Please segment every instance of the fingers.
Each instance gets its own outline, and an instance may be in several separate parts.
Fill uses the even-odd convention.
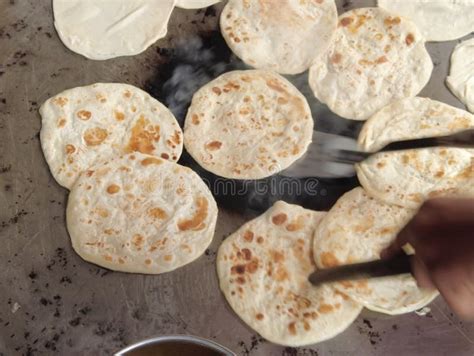
[[[430,273],[428,269],[421,259],[415,255],[412,259],[412,273],[416,280],[419,287],[425,289],[432,289],[430,290],[437,289],[431,278]]]

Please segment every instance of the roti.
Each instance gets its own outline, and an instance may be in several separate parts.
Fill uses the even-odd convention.
[[[317,266],[321,268],[328,268],[340,265],[372,261],[380,258],[380,252],[394,241],[398,233],[410,219],[414,215],[415,211],[392,205],[384,204],[369,196],[363,189],[359,187],[343,195],[323,219],[316,229],[314,237],[313,253]],[[437,292],[424,290],[417,287],[416,280],[410,275],[399,276],[353,281],[344,281],[330,284],[340,291],[347,294],[354,300],[371,310],[394,315],[414,311],[423,307],[433,300],[438,294]]]
[[[176,0],[120,0],[108,1],[86,0],[53,0],[54,22],[58,34],[65,46],[71,50],[88,58],[98,60],[103,60],[123,56],[129,56],[138,54],[144,51],[155,42],[166,35],[168,22]]]
[[[446,81],[447,85],[454,95],[456,95],[467,107],[469,111],[474,112],[474,37],[457,45],[451,57],[451,62],[450,73]]]
[[[42,124],[40,135],[42,148],[47,162],[54,177],[59,184],[70,189],[80,173],[87,169],[96,161],[131,152],[138,151],[174,161],[178,160],[182,152],[183,140],[182,131],[172,113],[164,106],[145,92],[131,85],[110,83],[99,83],[93,85],[69,89],[47,100],[40,109]]]
[[[180,8],[187,9],[193,9],[204,8],[215,4],[221,1],[222,0],[177,0],[176,2],[176,6]]]
[[[378,0],[378,5],[390,11],[412,19],[420,29],[423,34],[428,41],[451,41],[462,37],[474,31],[474,0],[382,0]]]
[[[411,21],[392,14],[380,8],[362,8],[347,12],[340,16],[338,28],[333,42],[326,54],[317,60],[310,70],[309,83],[317,99],[326,104],[331,111],[347,119],[366,120],[377,111],[397,99],[416,96],[429,81],[433,67],[432,61],[425,47],[425,40],[417,28]]]
[[[337,21],[337,8],[334,0],[303,1],[297,0],[280,0],[277,4],[271,0],[252,1],[248,0],[229,0],[221,15],[220,22],[222,35],[233,52],[247,64],[255,68],[272,70],[282,74],[298,74],[308,69],[316,57],[322,55],[328,48],[336,29]]]
[[[221,289],[232,308],[243,321],[263,337],[271,342],[287,346],[300,346],[317,343],[333,337],[345,330],[359,315],[361,307],[346,296],[328,285],[312,286],[307,278],[315,269],[311,251],[312,235],[324,213],[311,211],[279,201],[264,214],[245,224],[222,243],[217,256],[217,268]]]
[[[474,194],[474,149],[444,148],[440,147],[378,154],[356,166],[357,174],[361,185],[367,190],[369,194],[387,203],[416,208],[426,199],[441,196],[469,195]],[[441,136],[446,135],[474,127],[474,115],[467,112],[436,101],[425,98],[411,98],[399,101],[384,108],[366,122],[359,136],[359,144],[362,149],[368,151],[376,151],[391,142],[408,139]]]
[[[309,106],[304,96],[289,82],[278,74],[261,70],[230,71],[207,84],[195,93],[185,121],[185,147],[194,159],[205,169],[219,176],[234,179],[258,179],[270,176],[286,168],[304,154],[312,140],[313,122]]]
[[[133,153],[98,163],[80,176],[70,193],[67,208],[67,226],[74,250],[85,260],[115,271],[151,274],[157,274],[171,271],[196,259],[204,252],[213,238],[217,215],[217,207],[210,191],[198,175],[188,168],[156,157],[139,153]]]

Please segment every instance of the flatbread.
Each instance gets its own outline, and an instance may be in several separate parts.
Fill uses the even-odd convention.
[[[424,149],[385,153],[376,155],[356,166],[358,177],[361,184],[371,195],[385,202],[413,208],[418,207],[425,199],[441,196],[467,195],[474,194],[474,150],[458,148],[430,148]],[[369,151],[376,151],[391,142],[414,138],[433,137],[446,135],[474,127],[474,115],[467,112],[436,101],[425,98],[411,98],[399,101],[384,108],[367,121],[359,136],[359,143],[362,149]]]
[[[222,0],[177,0],[176,3],[176,7],[182,8],[185,9],[193,9],[204,8],[215,4],[221,1]]]
[[[309,83],[317,99],[328,105],[331,111],[347,119],[366,120],[378,110],[398,99],[417,95],[428,82],[432,73],[433,65],[425,46],[425,41],[417,28],[411,21],[399,17],[379,8],[362,8],[347,12],[340,16],[335,38],[327,53],[316,61],[310,70]]]
[[[298,74],[308,69],[316,57],[321,55],[326,51],[335,32],[337,23],[337,9],[334,0],[301,1],[297,0],[281,0],[276,3],[272,0],[262,0],[258,1],[246,0],[229,0],[221,15],[220,24],[222,34],[232,51],[247,64],[255,68],[272,70],[284,74]]]
[[[210,191],[198,175],[188,168],[156,157],[139,153],[135,153],[105,161],[92,167],[78,179],[69,196],[67,211],[67,226],[74,250],[85,260],[106,268],[117,271],[152,274],[168,272],[193,261],[203,253],[213,238],[217,215],[217,207]]]
[[[103,60],[123,56],[129,56],[138,54],[144,51],[157,40],[166,36],[168,22],[175,4],[175,0],[119,0],[109,1],[87,0],[53,0],[55,27],[61,40],[69,49],[90,59]]]
[[[209,83],[195,93],[185,121],[185,147],[195,160],[205,169],[219,176],[236,179],[254,179],[265,178],[286,168],[304,154],[312,140],[313,122],[309,106],[304,96],[289,82],[278,74],[261,70],[227,72]]]
[[[457,45],[451,57],[451,62],[450,73],[446,81],[447,85],[454,95],[456,95],[467,107],[469,111],[474,112],[474,37]]]
[[[183,142],[182,130],[171,112],[163,105],[144,91],[131,85],[111,83],[98,83],[89,86],[73,88],[65,91],[49,99],[41,106],[42,126],[40,134],[42,148],[47,162],[54,177],[59,184],[70,189],[80,173],[90,167],[95,161],[130,152],[138,151],[174,161],[178,160],[182,152]]]
[[[263,337],[271,342],[287,346],[300,346],[317,343],[335,336],[343,331],[354,321],[361,311],[361,307],[346,296],[326,284],[316,287],[310,284],[307,277],[316,269],[311,254],[312,235],[324,213],[311,211],[279,201],[264,214],[245,224],[222,243],[217,256],[217,268],[221,289],[230,305],[240,318]]]
[[[460,38],[474,31],[474,0],[378,0],[378,5],[387,10],[412,19],[420,29],[427,41],[448,41]]]
[[[360,186],[342,196],[323,219],[316,229],[314,237],[313,253],[317,266],[321,268],[327,268],[339,265],[371,261],[380,258],[380,252],[394,241],[397,234],[414,214],[416,210],[410,210],[382,203],[367,195]],[[414,311],[424,306],[433,300],[439,293],[418,288],[416,280],[410,275],[397,276],[355,281],[345,281],[333,283],[333,287],[348,295],[354,300],[371,310],[393,315]]]

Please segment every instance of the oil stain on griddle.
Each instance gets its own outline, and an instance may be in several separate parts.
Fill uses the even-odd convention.
[[[175,115],[181,126],[183,126],[186,114],[194,93],[200,88],[223,73],[234,70],[251,69],[233,54],[218,30],[196,34],[180,42],[173,49],[159,49],[159,53],[165,61],[157,65],[157,73],[146,82],[145,90],[167,106]],[[220,206],[233,210],[253,214],[261,213],[280,200],[317,210],[328,210],[341,195],[358,185],[357,177],[330,179],[309,178],[301,179],[284,177],[278,174],[265,179],[255,180],[239,180],[223,179],[201,168],[185,150],[178,163],[188,166],[197,172],[209,186]],[[333,133],[356,136],[360,129],[360,123],[342,119],[333,114],[323,105],[315,100],[307,83],[307,72],[300,75],[287,77],[308,99],[318,130]]]

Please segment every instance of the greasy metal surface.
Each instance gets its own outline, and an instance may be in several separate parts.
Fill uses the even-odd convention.
[[[433,303],[428,316],[409,315],[391,317],[365,311],[347,331],[334,339],[311,347],[296,349],[279,347],[263,341],[241,322],[228,307],[219,290],[214,266],[215,252],[222,239],[241,225],[251,214],[250,210],[240,213],[221,208],[215,239],[210,249],[197,261],[174,272],[158,276],[133,275],[109,272],[83,261],[72,251],[65,225],[65,210],[67,191],[59,187],[51,177],[40,150],[38,135],[41,120],[36,109],[46,98],[64,89],[100,81],[126,82],[142,87],[160,77],[166,69],[167,50],[194,33],[216,30],[218,15],[222,5],[215,7],[216,11],[194,11],[176,10],[171,19],[168,36],[141,55],[102,62],[90,61],[67,50],[60,42],[53,28],[50,0],[0,0],[0,355],[28,354],[105,355],[145,338],[166,334],[192,334],[217,341],[240,355],[428,355],[472,355],[474,351],[474,325],[459,323],[440,298]],[[462,105],[445,89],[444,80],[448,66],[448,59],[455,42],[429,45],[436,66],[432,80],[422,94],[458,106]],[[339,1],[340,9],[368,5],[374,1]],[[324,117],[330,115],[322,105],[312,105],[316,115]]]

